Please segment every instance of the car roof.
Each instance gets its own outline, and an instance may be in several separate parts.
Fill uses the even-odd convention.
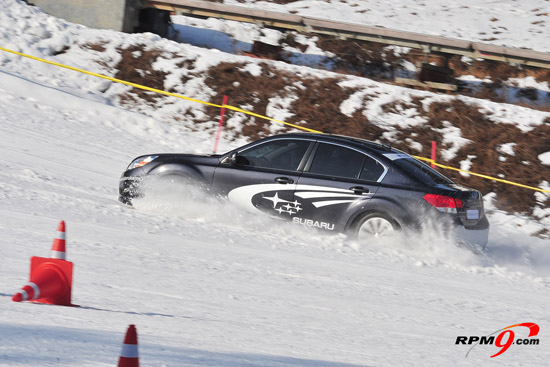
[[[386,152],[402,152],[394,148],[392,148],[390,144],[381,144],[371,141],[364,139],[342,135],[333,134],[317,133],[309,133],[305,132],[303,133],[294,133],[280,134],[270,137],[273,138],[279,138],[283,137],[288,138],[290,137],[295,138],[312,138],[318,140],[324,141],[346,143],[353,146],[375,150],[381,153]]]

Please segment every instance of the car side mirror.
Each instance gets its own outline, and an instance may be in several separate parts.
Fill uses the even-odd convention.
[[[228,164],[234,166],[247,166],[251,165],[249,160],[243,156],[239,156],[236,151],[227,156],[224,160],[223,163]]]
[[[227,164],[228,163],[233,166],[235,166],[237,163],[237,154],[238,153],[234,152],[230,154],[227,160]]]

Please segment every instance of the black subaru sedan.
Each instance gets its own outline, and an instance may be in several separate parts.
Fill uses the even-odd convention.
[[[302,133],[293,133],[274,136],[259,140],[221,155],[151,154],[138,157],[130,163],[120,180],[119,201],[129,205],[135,199],[147,194],[144,183],[151,176],[177,184],[199,186],[214,195],[225,197],[231,202],[249,211],[262,213],[287,220],[299,225],[349,234],[363,240],[392,235],[398,231],[421,230],[427,221],[435,221],[460,242],[485,246],[488,240],[489,224],[484,212],[482,196],[479,191],[463,187],[415,158],[388,145],[382,145],[362,139],[335,135]]]

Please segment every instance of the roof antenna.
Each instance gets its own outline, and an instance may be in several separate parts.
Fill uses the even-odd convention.
[[[383,146],[386,150],[391,151],[392,147],[391,143],[389,142],[387,142],[383,144]]]

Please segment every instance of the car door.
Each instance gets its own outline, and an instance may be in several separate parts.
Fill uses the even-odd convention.
[[[351,215],[359,210],[363,210],[378,189],[381,180],[387,171],[386,167],[371,156],[360,150],[337,143],[319,142],[315,147],[302,175],[299,179],[293,196],[303,210],[297,218],[292,219],[296,222],[307,226],[323,228],[330,230],[342,231]]]
[[[294,200],[294,192],[298,179],[305,164],[307,153],[311,151],[314,143],[313,139],[282,138],[265,141],[230,153],[215,170],[212,183],[213,192],[226,197],[233,203],[251,212],[260,211],[280,218],[289,219],[301,210]]]

